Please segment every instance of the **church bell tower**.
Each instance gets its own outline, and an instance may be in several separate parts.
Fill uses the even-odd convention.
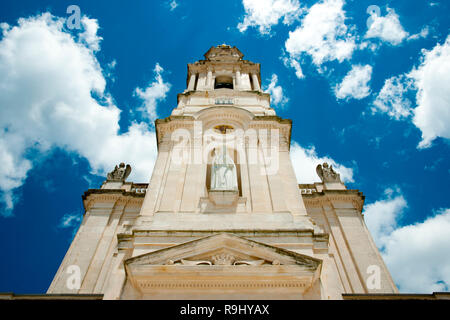
[[[203,59],[188,65],[186,90],[178,94],[176,107],[168,118],[155,120],[158,155],[149,183],[139,184],[125,181],[131,169],[123,163],[110,173],[100,189],[91,189],[85,192],[83,199],[86,212],[82,224],[47,293],[101,293],[105,299],[341,299],[344,293],[396,293],[397,289],[365,225],[362,213],[364,197],[358,190],[347,189],[334,169],[326,164],[318,165],[317,172],[322,182],[298,185],[289,153],[292,121],[278,117],[270,103],[270,95],[261,90],[260,65],[243,59],[243,54],[235,47],[221,45],[209,48]],[[74,266],[79,273],[79,286],[68,285],[75,274],[67,271]]]

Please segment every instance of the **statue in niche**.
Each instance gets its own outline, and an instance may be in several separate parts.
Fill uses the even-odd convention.
[[[215,156],[212,163],[211,178],[211,191],[238,191],[237,180],[237,176],[235,163],[227,153],[225,144],[222,149],[215,149]]]
[[[116,165],[114,170],[111,172],[107,174],[107,180],[109,181],[113,181],[117,182],[121,181],[124,182],[131,172],[131,167],[128,163],[125,167],[125,163],[120,163],[119,166]]]
[[[326,162],[322,164],[324,165],[319,164],[316,168],[316,171],[318,175],[324,183],[327,182],[341,182],[340,178],[340,174],[336,173],[333,168],[332,165],[328,165]]]

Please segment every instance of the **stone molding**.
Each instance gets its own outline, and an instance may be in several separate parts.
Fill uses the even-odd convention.
[[[355,208],[361,213],[363,208],[365,198],[363,194],[357,190],[325,190],[321,192],[302,193],[303,200],[306,207],[310,207],[319,208],[325,206],[329,206],[333,207],[333,202],[351,202]]]
[[[249,111],[233,106],[219,106],[206,109],[199,112],[193,117],[177,117],[171,116],[164,119],[157,119],[155,123],[158,148],[167,136],[171,134],[178,129],[183,129],[188,130],[193,136],[194,123],[195,119],[202,122],[202,135],[207,130],[211,128],[218,123],[229,124],[239,129],[245,130],[252,129],[257,132],[261,130],[267,130],[270,138],[270,130],[279,130],[280,137],[279,141],[280,145],[288,144],[288,150],[290,145],[292,121],[289,119],[283,119],[277,116],[254,116]]]
[[[218,89],[210,90],[192,90],[183,92],[177,94],[177,106],[176,110],[186,106],[196,106],[205,108],[209,108],[211,105],[215,105],[215,99],[222,97],[232,97],[234,105],[241,108],[248,107],[264,107],[258,104],[253,104],[249,105],[244,101],[248,100],[245,98],[256,98],[255,102],[270,102],[270,94],[261,91],[249,90],[236,90]],[[190,100],[195,98],[198,102],[198,99],[203,102],[200,104],[192,104]]]
[[[117,190],[113,189],[90,189],[86,191],[82,197],[84,206],[86,212],[90,210],[97,202],[104,202],[120,204],[127,205],[142,206],[143,200],[144,202],[145,193],[141,192],[129,192],[121,189]]]
[[[143,290],[147,289],[160,288],[171,289],[175,288],[179,289],[192,288],[202,288],[206,289],[211,288],[278,288],[305,288],[310,286],[310,283],[303,281],[288,280],[282,281],[272,281],[268,282],[267,280],[235,281],[228,280],[220,281],[197,281],[193,280],[183,281],[158,281],[144,280],[137,285]]]

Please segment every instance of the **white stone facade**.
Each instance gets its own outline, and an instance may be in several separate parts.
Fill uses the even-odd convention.
[[[169,118],[156,121],[158,156],[149,185],[107,180],[100,189],[88,190],[83,197],[86,212],[82,223],[47,293],[103,294],[105,299],[342,299],[342,294],[397,293],[397,289],[365,225],[362,213],[364,197],[358,190],[349,190],[338,180],[298,186],[289,154],[291,121],[279,118],[270,106],[270,96],[260,90],[260,65],[245,60],[238,49],[223,45],[210,48],[204,59],[188,66],[187,89],[178,96],[178,104]],[[226,153],[235,161],[239,191],[216,193],[210,191],[211,161],[215,149],[226,141]],[[67,283],[73,275],[66,271],[75,264],[80,270],[80,287],[70,289]]]

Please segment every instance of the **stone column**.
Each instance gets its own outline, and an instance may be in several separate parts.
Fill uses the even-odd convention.
[[[235,84],[236,84],[234,89],[240,89],[241,81],[241,74],[239,70],[238,69],[235,73],[235,80],[236,78]]]
[[[251,74],[253,85],[253,90],[258,91],[260,91],[261,90],[259,82],[257,75],[253,73],[254,74]]]
[[[195,90],[195,86],[196,74],[194,73],[195,74],[191,74],[188,86],[188,91],[192,91]]]
[[[206,85],[207,89],[213,89],[214,87],[213,83],[211,82],[213,81],[212,76],[212,70],[208,70],[207,74],[207,78]]]

